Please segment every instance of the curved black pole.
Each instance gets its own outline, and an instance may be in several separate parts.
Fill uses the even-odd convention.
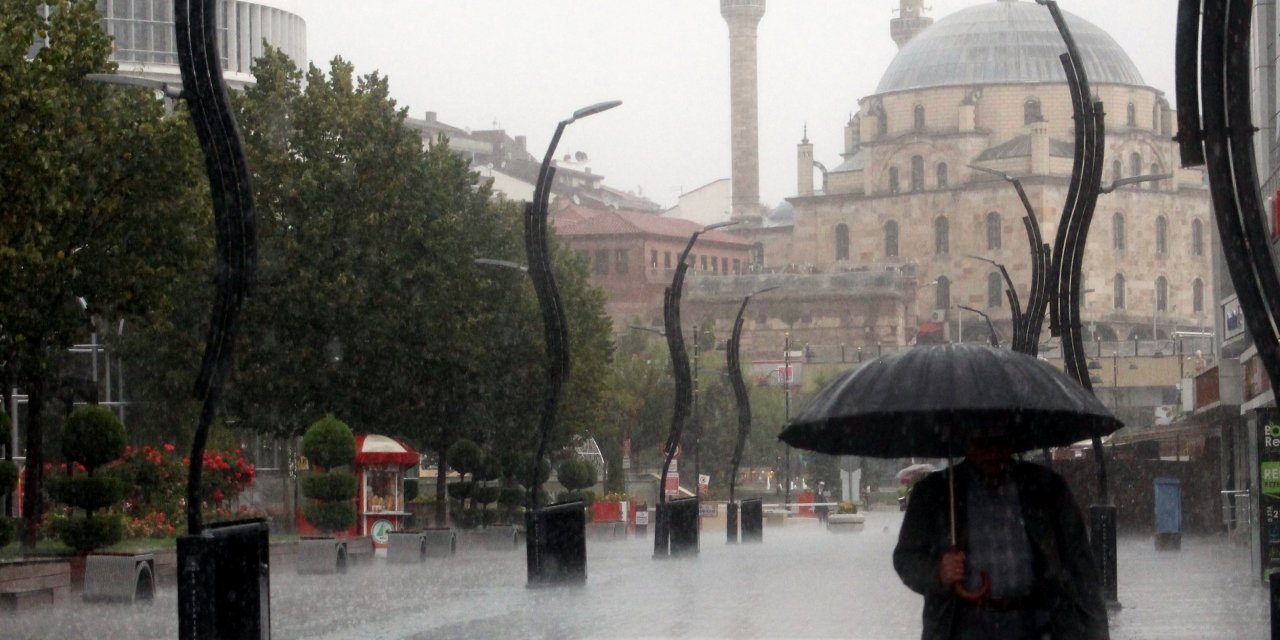
[[[731,336],[726,346],[726,357],[728,372],[734,391],[738,412],[738,432],[730,467],[729,482],[729,503],[734,504],[737,474],[750,430],[752,418],[748,393],[742,374],[740,356],[740,344],[741,334],[744,323],[744,311],[753,296],[779,288],[777,285],[756,291],[744,297],[736,316]]]
[[[989,337],[991,346],[998,348],[1001,346],[998,334],[988,314],[977,309],[962,305],[958,305],[958,308],[970,311],[982,317],[988,326],[989,330]]]
[[[204,156],[214,209],[218,268],[215,278],[216,293],[200,371],[195,384],[195,397],[203,402],[190,456],[186,510],[189,536],[199,534],[202,527],[201,498],[202,461],[210,427],[222,396],[222,388],[230,369],[240,310],[253,285],[256,262],[256,231],[252,187],[242,139],[233,114],[222,72],[216,32],[215,0],[175,0],[176,42],[184,94]]]

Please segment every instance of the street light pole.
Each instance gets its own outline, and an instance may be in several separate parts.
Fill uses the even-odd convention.
[[[784,397],[784,423],[789,422],[790,412],[790,382],[791,378],[790,355],[790,335],[788,331],[784,336],[784,362],[783,375]],[[784,488],[784,509],[790,512],[790,496],[791,484],[790,465],[791,449],[790,445],[785,445]]]

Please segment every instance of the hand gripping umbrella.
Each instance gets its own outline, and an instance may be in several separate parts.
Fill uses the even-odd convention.
[[[951,458],[972,432],[998,432],[1008,436],[1016,452],[1067,445],[1078,441],[1108,435],[1124,425],[1088,391],[1046,361],[1021,353],[982,345],[956,344],[941,346],[922,346],[873,360],[838,377],[787,424],[778,438],[793,447],[833,455],[855,455],[886,458],[920,457]],[[954,477],[949,465],[951,488],[951,540],[955,545]],[[958,595],[963,587],[956,583]]]

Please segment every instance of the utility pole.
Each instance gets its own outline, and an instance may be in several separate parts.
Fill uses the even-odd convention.
[[[790,355],[790,335],[788,331],[784,336],[784,362],[783,375],[784,397],[784,423],[789,422],[790,412],[790,386],[791,378]],[[791,489],[790,456],[791,446],[785,444],[784,478],[784,507],[786,511],[790,512],[790,493]]]

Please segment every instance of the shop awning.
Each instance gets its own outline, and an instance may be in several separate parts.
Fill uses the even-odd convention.
[[[412,447],[402,441],[376,434],[356,434],[356,450],[355,465],[392,465],[409,466],[419,464],[420,456]]]

